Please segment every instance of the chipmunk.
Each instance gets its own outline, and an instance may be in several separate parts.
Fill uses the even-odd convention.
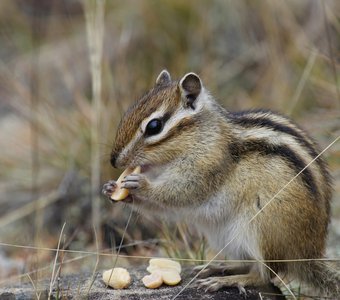
[[[158,76],[155,86],[127,110],[119,125],[111,156],[111,163],[114,168],[141,167],[141,173],[126,175],[122,186],[130,191],[129,201],[140,211],[175,220],[184,220],[193,225],[204,235],[212,248],[219,250],[225,247],[223,253],[233,259],[251,259],[261,261],[311,259],[307,261],[281,262],[268,262],[267,266],[277,273],[290,275],[315,288],[323,295],[340,297],[340,274],[325,263],[317,260],[324,257],[325,245],[330,217],[331,179],[325,162],[320,158],[305,169],[306,165],[319,154],[315,144],[306,133],[286,117],[266,110],[231,112],[223,109],[205,88],[199,76],[194,73],[188,73],[180,81],[172,81],[169,73],[165,70]],[[250,263],[239,265],[210,265],[200,273],[199,286],[212,292],[226,286],[261,286],[275,276],[263,263]],[[103,188],[103,193],[109,197],[116,189],[116,181],[109,181]],[[258,211],[262,211],[253,220],[249,222]],[[285,186],[300,171],[299,176]],[[225,272],[226,276],[214,276]]]

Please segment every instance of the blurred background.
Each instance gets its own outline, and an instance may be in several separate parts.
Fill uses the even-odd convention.
[[[121,171],[113,170],[109,162],[111,147],[121,115],[139,97],[152,86],[160,71],[166,67],[175,79],[191,71],[198,73],[211,93],[229,110],[268,108],[289,115],[312,135],[322,150],[340,135],[340,2],[335,0],[210,1],[192,0],[88,1],[68,0],[1,0],[0,5],[0,233],[0,285],[8,284],[9,280],[32,280],[50,276],[57,248],[68,250],[58,254],[59,274],[105,268],[114,264],[115,256],[96,255],[92,253],[115,253],[124,236],[119,261],[120,265],[139,265],[148,263],[143,257],[159,255],[192,259],[210,257],[203,240],[194,238],[196,232],[182,224],[168,225],[160,220],[132,213],[130,208],[120,203],[113,204],[100,195],[101,185],[110,179],[118,177]],[[333,214],[327,252],[332,257],[340,257],[340,142],[336,142],[324,155],[329,164],[334,180]]]

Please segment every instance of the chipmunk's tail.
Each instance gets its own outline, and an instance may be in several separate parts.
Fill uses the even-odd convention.
[[[295,272],[300,280],[313,288],[320,293],[320,296],[327,297],[336,297],[333,299],[340,299],[340,271],[337,270],[326,261],[306,261],[304,262],[299,262],[295,267]]]

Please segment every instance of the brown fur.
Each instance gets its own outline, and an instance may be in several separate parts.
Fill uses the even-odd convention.
[[[163,104],[166,103],[168,108],[169,113],[173,113],[178,105],[178,103],[180,100],[178,88],[176,83],[172,83],[167,85],[157,85],[151,90],[147,93],[132,106],[129,109],[125,114],[120,123],[118,129],[116,136],[113,152],[120,152],[129,142],[133,137],[138,129],[142,121]]]
[[[183,106],[187,96],[179,82],[189,83],[184,80],[170,83],[167,74],[163,74],[154,88],[132,106],[123,117],[118,130],[113,153],[115,159],[136,134],[143,120],[165,103],[168,116],[175,116],[179,110],[189,113],[171,127],[163,138],[149,145],[143,136],[134,145],[121,165],[149,165],[156,169],[163,170],[158,175],[159,180],[150,179],[145,175],[141,175],[139,188],[130,191],[139,209],[145,212],[157,213],[158,216],[182,215],[189,221],[199,223],[209,238],[213,240],[217,232],[224,238],[231,238],[227,224],[232,220],[244,224],[238,230],[243,239],[239,237],[241,256],[269,260],[306,259],[318,259],[324,256],[327,231],[330,215],[331,181],[325,162],[320,158],[303,172],[274,198],[273,197],[316,156],[318,152],[308,135],[288,119],[269,111],[253,111],[237,113],[227,112],[205,93],[201,91],[200,80],[190,73],[190,88],[193,81],[196,94],[201,93],[203,98],[196,100],[195,95],[191,95],[189,100],[195,104],[189,107]],[[276,272],[286,273],[308,283],[325,295],[339,295],[340,275],[324,264],[317,262],[302,263],[298,262],[276,263],[272,262],[268,265]],[[262,264],[251,268],[247,274],[212,279],[201,282],[202,286],[209,285],[215,290],[227,285],[236,285],[261,284],[273,275]],[[246,223],[269,202],[270,202],[252,222]],[[254,130],[256,136],[247,136],[247,130]],[[276,134],[274,139],[264,136],[266,132],[271,135]],[[197,112],[200,102],[207,101]],[[210,228],[214,228],[216,232],[209,232]],[[286,140],[294,140],[291,145]],[[256,137],[257,130],[260,134]]]

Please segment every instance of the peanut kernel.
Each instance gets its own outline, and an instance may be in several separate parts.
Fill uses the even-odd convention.
[[[126,269],[122,268],[114,268],[103,272],[103,280],[105,284],[113,288],[118,289],[123,289],[129,286],[131,282],[131,278],[129,273]]]
[[[117,201],[124,200],[129,194],[129,190],[121,187],[122,186],[122,182],[125,177],[133,173],[138,174],[140,174],[141,170],[141,168],[142,167],[138,166],[134,168],[129,168],[125,169],[123,173],[121,174],[116,183],[117,185],[116,189],[110,198],[113,200]]]
[[[152,289],[154,289],[160,287],[163,283],[163,281],[161,273],[157,272],[154,272],[149,275],[144,276],[142,280],[143,283],[145,287]]]

